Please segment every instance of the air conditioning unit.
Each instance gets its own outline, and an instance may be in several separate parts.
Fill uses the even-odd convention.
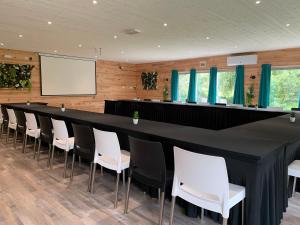
[[[253,65],[257,64],[257,55],[243,55],[241,56],[231,56],[227,57],[227,65],[229,66],[246,65]]]

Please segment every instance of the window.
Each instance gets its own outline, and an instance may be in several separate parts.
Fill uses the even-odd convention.
[[[271,72],[271,76],[270,99],[270,106],[275,107],[280,107],[284,109],[285,110],[289,110],[292,108],[296,108],[298,107],[298,103],[300,88],[300,68],[296,69],[273,69]]]
[[[231,71],[228,71],[224,72],[218,72],[217,79],[217,102],[220,103],[227,103],[232,104],[233,102],[234,89],[236,76],[235,72]]]
[[[185,103],[188,96],[189,81],[190,75],[191,74],[179,74],[179,101]]]
[[[197,73],[197,92],[198,102],[207,102],[209,87],[209,77],[210,77],[208,72],[204,73]]]

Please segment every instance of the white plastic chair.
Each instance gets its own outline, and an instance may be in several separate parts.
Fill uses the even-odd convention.
[[[243,108],[244,107],[243,104],[230,104],[231,107]]]
[[[98,163],[101,167],[104,167],[108,169],[113,170],[117,172],[117,177],[115,193],[115,198],[114,207],[117,208],[118,200],[118,194],[120,174],[123,170],[123,183],[125,186],[125,169],[129,168],[130,159],[130,155],[128,151],[124,151],[120,149],[118,138],[116,133],[112,132],[108,132],[95,129],[93,129],[94,133],[95,141],[95,150],[93,170],[91,186],[91,192],[94,193],[94,183],[96,167]]]
[[[288,175],[289,177],[292,176],[294,177],[293,190],[293,197],[295,194],[296,186],[297,178],[300,178],[300,160],[295,160],[295,161],[291,163],[288,167]]]
[[[68,157],[68,152],[74,148],[74,137],[69,137],[67,128],[65,122],[62,120],[56,120],[51,118],[51,119],[53,126],[53,143],[52,147],[51,164],[51,170],[53,167],[53,162],[55,146],[65,151],[65,155],[64,172],[63,177],[66,178],[67,163]]]
[[[7,132],[6,142],[8,142],[10,131],[11,129],[15,131],[14,136],[16,136],[17,128],[17,122],[14,110],[12,109],[7,109],[8,116],[9,118]],[[16,143],[16,138],[14,141],[15,145]]]
[[[221,99],[220,98],[219,103],[224,104],[228,105],[227,104],[227,99]]]
[[[38,127],[36,118],[34,114],[32,113],[26,113],[25,111],[26,125],[26,133],[25,140],[26,140],[24,144],[24,149],[26,149],[27,141],[27,137],[29,136],[34,138],[34,157],[35,159],[36,151],[36,143],[38,139],[40,136],[40,129]]]
[[[242,225],[244,221],[244,208],[245,188],[241,186],[228,183],[228,178],[226,164],[224,158],[199,154],[184,150],[174,146],[174,153],[175,169],[172,193],[172,200],[170,221],[170,225],[173,225],[173,219],[175,200],[177,196],[189,202],[202,208],[202,219],[204,214],[204,209],[216,212],[222,214],[223,218],[223,225],[227,225],[227,221],[229,217],[229,210],[238,203],[242,201]]]
[[[283,111],[283,108],[281,107],[272,107],[268,106],[267,109],[270,111]]]

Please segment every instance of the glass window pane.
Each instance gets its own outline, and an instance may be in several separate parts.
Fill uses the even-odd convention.
[[[209,73],[197,73],[197,90],[198,102],[207,102],[208,95],[209,83]]]
[[[217,79],[217,102],[220,103],[227,103],[232,104],[233,102],[234,89],[236,76],[235,72],[231,71],[228,71],[224,72],[218,72]]]
[[[280,107],[286,110],[291,110],[289,109],[298,107],[298,102],[300,87],[300,69],[273,69],[271,73],[271,77],[270,98],[270,106],[276,107]]]
[[[188,98],[188,94],[189,82],[190,74],[179,74],[179,101],[184,102],[186,102],[187,96]]]

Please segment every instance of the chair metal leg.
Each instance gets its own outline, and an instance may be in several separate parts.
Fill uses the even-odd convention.
[[[8,143],[9,136],[10,132],[10,128],[8,126],[7,131],[6,143]]]
[[[75,154],[73,154],[72,161],[71,171],[70,180],[73,181],[73,176],[74,168],[75,158]]]
[[[34,157],[35,159],[36,151],[36,144],[37,140],[38,139],[34,138],[34,148],[33,149],[34,153]]]
[[[158,190],[158,201],[160,202],[161,189],[159,187]]]
[[[128,177],[127,192],[126,193],[125,204],[124,213],[127,214],[128,212],[129,198],[130,191],[131,177]]]
[[[23,153],[27,152],[26,151],[27,142],[28,138],[28,135],[25,135],[25,140],[23,149]]]
[[[41,144],[41,140],[39,137],[38,141],[38,145],[37,154],[37,161],[39,161],[40,157],[40,152]],[[36,152],[35,150],[34,153],[34,157],[35,159]]]
[[[1,128],[0,137],[0,141],[2,139],[3,129],[4,125],[2,124],[1,123]]]
[[[18,133],[17,128],[14,132],[14,148],[16,148],[17,139]]]
[[[101,165],[101,176],[105,175],[104,174],[103,171],[103,167]]]
[[[52,147],[50,143],[49,144],[48,155],[47,164],[48,168],[50,165],[50,163],[51,159],[50,161],[51,157],[51,147]]]
[[[172,199],[170,212],[169,225],[173,225],[174,213],[176,198],[176,196],[172,196]]]
[[[293,190],[292,196],[294,197],[295,196],[295,192],[296,188],[297,177],[294,177]]]
[[[160,208],[159,221],[159,225],[162,225],[163,221],[164,209],[165,193],[164,191],[161,192],[160,201]]]
[[[242,218],[242,223],[240,224],[244,225],[244,219],[245,205],[245,201],[243,198],[242,203],[242,213],[241,218],[242,216],[241,220]]]
[[[227,218],[223,218],[223,222],[222,225],[227,225],[228,221],[228,219]]]
[[[93,193],[94,193],[94,184],[95,176],[96,168],[97,164],[95,163],[93,163],[93,168],[91,180],[91,185],[90,192]]]
[[[118,197],[119,185],[120,175],[118,172],[117,175],[116,185],[115,192],[115,197],[114,208],[117,208],[118,202]]]
[[[53,169],[53,165],[54,155],[55,146],[53,144],[52,148],[51,157],[50,168]]]
[[[201,219],[203,222],[204,218],[204,208],[201,208]]]
[[[68,157],[68,151],[65,151],[65,157],[64,170],[63,178],[66,178],[67,165]]]
[[[93,168],[93,164],[91,161],[90,166],[89,176],[88,185],[88,192],[91,192],[91,181]]]
[[[82,163],[81,156],[79,156],[79,167],[81,167]]]

